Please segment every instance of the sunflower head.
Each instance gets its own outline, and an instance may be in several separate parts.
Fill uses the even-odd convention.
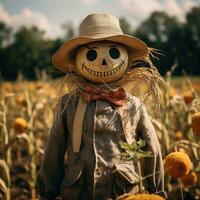
[[[28,126],[27,121],[23,118],[19,117],[15,119],[13,126],[16,132],[20,133],[24,132],[27,128]]]
[[[23,107],[24,105],[24,108],[27,104],[26,100],[24,96],[21,95],[17,97],[16,100],[17,104]]]
[[[184,186],[186,187],[190,187],[196,184],[198,179],[197,174],[194,172],[190,172],[190,173],[182,177],[181,176],[181,180]]]
[[[123,200],[164,200],[164,198],[158,195],[154,194],[133,194],[135,195],[130,195],[126,198]]]
[[[192,92],[190,91],[186,91],[183,96],[184,100],[186,104],[191,104],[194,98]]]
[[[177,95],[177,91],[174,87],[170,87],[169,90],[169,94],[170,98],[171,98]]]
[[[193,132],[195,135],[199,135],[200,137],[200,112],[195,113],[192,117],[192,128]]]
[[[176,131],[175,135],[175,139],[178,140],[179,140],[183,139],[183,133],[180,131]]]
[[[172,177],[173,178],[179,178],[184,176],[188,174],[192,166],[191,160],[190,159],[186,153],[182,152],[174,152],[172,153],[171,153],[165,158],[164,167],[168,175]]]

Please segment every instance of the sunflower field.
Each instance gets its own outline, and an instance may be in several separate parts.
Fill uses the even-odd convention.
[[[44,151],[45,143],[54,118],[61,82],[61,80],[52,80],[47,77],[34,82],[26,81],[21,78],[14,82],[7,82],[5,81],[0,83],[0,199],[11,200],[18,200],[39,199],[37,184],[37,172],[40,167]],[[172,78],[170,70],[164,78],[167,84],[163,92],[163,101],[161,105],[160,113],[153,118],[152,121],[157,132],[161,144],[163,156],[163,162],[165,170],[165,188],[169,200],[176,200],[180,199],[191,200],[196,200],[200,199],[200,78],[190,78],[186,75],[180,78]],[[164,199],[155,194],[145,194],[131,195],[125,194],[117,199],[137,200]],[[67,87],[64,92],[69,92]]]

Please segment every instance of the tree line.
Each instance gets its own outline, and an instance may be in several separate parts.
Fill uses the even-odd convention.
[[[153,62],[163,76],[175,62],[178,66],[173,74],[178,75],[182,75],[183,70],[191,75],[200,75],[200,7],[195,7],[187,13],[185,22],[181,22],[175,17],[170,16],[164,12],[155,12],[151,14],[149,18],[143,21],[135,30],[130,24],[125,17],[120,18],[120,22],[123,32],[130,35],[135,36],[146,42],[148,46],[157,49]],[[44,32],[35,27],[28,28],[26,27],[22,27],[14,32],[12,29],[2,22],[0,22],[0,75],[2,80],[15,80],[20,72],[28,79],[37,79],[37,71],[45,70],[50,76],[55,77],[62,75],[62,73],[53,69],[51,61],[51,56],[61,45],[64,41],[73,38],[76,32],[73,24],[69,23],[65,24],[63,27],[66,33],[64,37],[54,39],[47,39]]]

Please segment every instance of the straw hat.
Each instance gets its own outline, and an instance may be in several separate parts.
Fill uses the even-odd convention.
[[[135,37],[123,34],[123,33],[119,24],[119,20],[115,17],[109,14],[96,14],[96,13],[87,16],[82,22],[79,27],[79,36],[65,42],[57,51],[52,57],[52,61],[55,67],[61,71],[66,72],[75,71],[75,53],[77,48],[81,45],[92,42],[98,41],[107,40],[119,43],[126,45],[129,53],[129,59],[134,60],[148,56],[148,49],[146,44],[142,41]]]

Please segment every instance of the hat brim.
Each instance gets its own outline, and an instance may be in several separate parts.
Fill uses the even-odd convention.
[[[148,48],[146,44],[138,38],[123,34],[124,35],[114,35],[108,36],[108,34],[104,35],[100,34],[100,35],[91,36],[91,37],[82,36],[74,38],[65,42],[64,43],[57,51],[52,57],[52,62],[55,67],[61,71],[66,72],[75,71],[75,57],[74,55],[78,47],[81,45],[87,44],[87,43],[99,41],[106,40],[119,43],[126,45],[128,50],[131,61],[140,59],[148,56]]]

